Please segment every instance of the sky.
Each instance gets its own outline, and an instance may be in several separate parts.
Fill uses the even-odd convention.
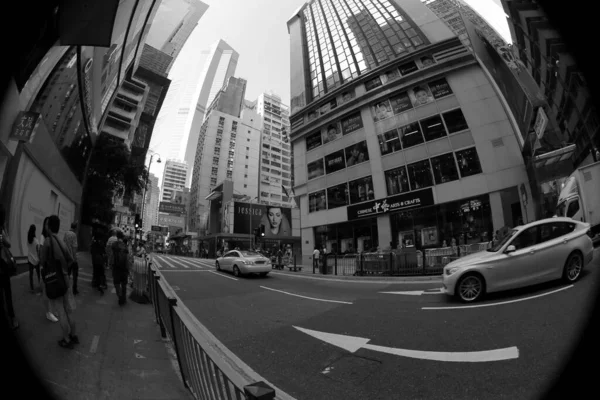
[[[203,0],[209,7],[183,48],[194,47],[200,51],[207,49],[220,39],[224,40],[240,54],[235,76],[247,80],[246,99],[253,101],[263,92],[272,92],[280,96],[284,104],[289,105],[290,97],[289,35],[287,29],[287,21],[307,0]],[[499,0],[464,0],[494,27],[499,34],[509,43],[511,43],[508,25]],[[162,166],[156,164],[151,170],[162,182]],[[151,149],[160,153],[160,149]]]

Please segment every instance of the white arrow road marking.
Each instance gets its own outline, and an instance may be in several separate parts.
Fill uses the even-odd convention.
[[[425,290],[411,291],[396,291],[384,292],[380,292],[378,293],[387,294],[408,295],[414,295],[419,296],[425,294],[441,294],[445,293],[444,289],[443,288],[440,288],[436,289]]]
[[[137,353],[135,353],[135,357],[139,359],[143,359],[146,358],[146,357]]]
[[[353,353],[362,348],[368,349],[374,351],[412,358],[436,361],[453,362],[485,362],[515,359],[519,357],[519,352],[517,347],[512,347],[493,350],[472,352],[442,352],[411,350],[367,344],[371,339],[328,333],[292,326],[296,329],[327,343],[341,348]]]
[[[341,301],[324,299],[314,298],[300,295],[287,292],[262,286],[260,286],[261,288],[281,293],[293,296],[312,300],[324,302],[338,303],[341,304],[354,304],[351,302]]]
[[[99,341],[99,335],[95,335],[93,338],[90,349],[90,353],[96,353],[98,347]]]

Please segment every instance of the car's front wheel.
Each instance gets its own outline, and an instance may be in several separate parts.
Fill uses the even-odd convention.
[[[221,271],[220,265],[218,261],[216,261],[216,269],[217,271]]]
[[[239,277],[241,276],[241,273],[238,267],[236,266],[234,266],[233,271],[234,276]]]
[[[482,276],[474,273],[470,273],[465,275],[466,276],[461,277],[456,287],[456,294],[460,301],[467,303],[468,302],[474,302],[478,300],[483,296],[485,288],[485,283]]]
[[[571,254],[567,260],[563,272],[563,279],[569,283],[573,283],[578,280],[581,274],[583,267],[583,259],[580,253],[575,252]]]

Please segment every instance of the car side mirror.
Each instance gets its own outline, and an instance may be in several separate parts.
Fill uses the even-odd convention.
[[[505,251],[506,254],[512,253],[512,252],[516,251],[516,247],[513,245],[509,245]]]

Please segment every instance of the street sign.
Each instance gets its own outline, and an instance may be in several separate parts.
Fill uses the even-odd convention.
[[[544,107],[539,107],[538,110],[534,126],[534,130],[537,136],[538,140],[542,138],[545,132],[548,122],[548,118],[543,108]]]
[[[18,141],[23,142],[28,142],[32,139],[39,124],[41,120],[39,113],[30,111],[21,111],[18,115],[14,122],[12,130],[9,139]]]

